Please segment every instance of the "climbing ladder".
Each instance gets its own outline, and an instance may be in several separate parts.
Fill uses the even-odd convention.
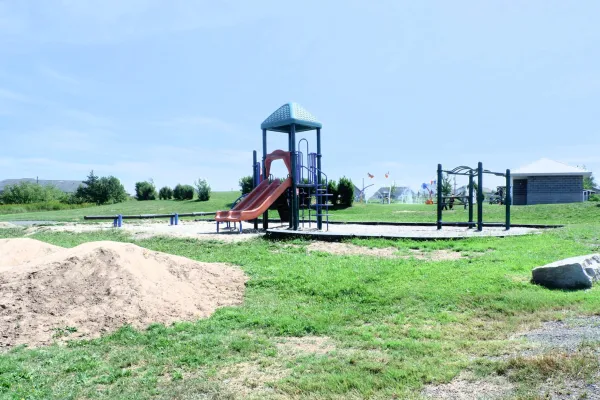
[[[325,219],[326,230],[328,231],[329,223],[329,199],[332,195],[327,192],[328,182],[328,176],[317,168],[317,153],[310,153],[308,149],[308,141],[305,139],[301,139],[298,144],[298,149],[303,141],[306,141],[307,161],[307,165],[304,165],[304,154],[300,151],[296,151],[295,155],[296,159],[296,166],[295,177],[299,191],[299,206],[302,211],[301,216],[301,220],[302,228],[307,222],[310,229],[312,223]],[[313,195],[315,199],[314,204],[312,201]],[[312,219],[316,216],[316,220]]]

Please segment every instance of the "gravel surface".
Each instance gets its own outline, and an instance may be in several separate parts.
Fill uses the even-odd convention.
[[[438,231],[435,226],[400,226],[378,225],[338,224],[330,224],[328,231],[322,233],[323,236],[332,235],[338,235],[351,237],[355,236],[376,237],[381,236],[399,238],[440,238],[485,237],[511,236],[540,233],[541,229],[513,227],[508,232],[502,227],[484,227],[482,232],[464,227],[457,227],[447,226]],[[316,229],[307,229],[298,231],[301,233],[317,233]],[[272,227],[273,230],[283,230],[287,231],[289,227],[286,226],[279,228]]]
[[[524,338],[538,345],[540,351],[544,351],[552,349],[568,352],[575,352],[580,345],[587,343],[600,342],[600,316],[569,318],[562,321],[552,321],[544,323],[541,328],[517,335],[516,338]]]

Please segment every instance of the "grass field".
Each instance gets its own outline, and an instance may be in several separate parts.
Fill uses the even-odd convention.
[[[239,197],[239,192],[213,192],[210,200],[206,202],[190,201],[159,200],[151,201],[130,201],[118,204],[83,208],[82,209],[0,215],[0,221],[14,221],[18,220],[39,221],[82,221],[84,215],[114,215],[119,214],[128,215],[162,213],[214,211],[228,209],[233,201]],[[379,204],[356,204],[350,208],[331,211],[331,221],[379,221],[402,222],[435,222],[437,217],[435,205],[415,204],[393,204],[389,205]],[[569,204],[555,205],[515,206],[511,207],[511,221],[516,224],[559,224],[588,223],[595,220],[600,212],[599,203],[588,202]],[[484,204],[484,222],[503,222],[505,217],[505,209],[501,206]],[[444,221],[452,222],[459,221],[466,222],[468,218],[468,211],[461,207],[457,206],[455,210],[445,211],[443,215]],[[477,211],[475,208],[473,216],[476,220]],[[271,216],[277,217],[277,212],[272,212]]]
[[[193,240],[158,238],[135,241],[141,246],[208,262],[226,262],[238,265],[250,276],[243,306],[220,309],[209,319],[166,326],[154,325],[141,332],[127,327],[97,340],[69,342],[67,346],[55,345],[37,349],[18,347],[0,355],[0,399],[223,399],[238,398],[381,399],[418,397],[426,384],[449,382],[462,371],[470,371],[477,376],[502,375],[515,385],[519,398],[538,398],[537,387],[547,379],[588,378],[599,368],[595,357],[558,355],[543,364],[536,359],[495,357],[514,353],[522,343],[508,340],[516,332],[535,326],[542,320],[561,318],[568,314],[589,315],[600,311],[600,288],[577,292],[551,291],[530,284],[531,268],[566,257],[600,251],[600,208],[581,204],[563,206],[515,207],[514,219],[520,222],[568,223],[567,227],[531,236],[430,242],[355,240],[354,245],[376,248],[393,247],[402,255],[415,248],[428,252],[442,249],[461,253],[464,258],[448,261],[307,253],[307,242],[271,242],[261,239],[229,244]],[[426,206],[382,206],[368,205],[335,212],[336,217],[352,220],[432,220],[433,214]],[[88,234],[40,233],[33,238],[68,247],[94,240],[133,241],[118,231]],[[328,348],[328,354],[292,351],[283,344],[303,338],[322,341]],[[22,236],[23,231],[15,229],[0,229],[0,237]],[[169,202],[156,202],[161,212],[173,210]],[[556,359],[564,360],[564,368],[548,368]],[[229,198],[214,196],[213,205],[226,203]],[[181,211],[184,204],[192,209],[199,203],[175,203]],[[461,211],[454,211],[447,218],[462,218]],[[114,213],[108,206],[97,213]],[[591,348],[599,350],[598,344],[590,343]]]
[[[178,212],[182,213],[193,212],[203,212],[229,209],[231,203],[239,197],[239,192],[213,192],[209,201],[201,202],[194,200],[184,201],[166,200],[140,201],[132,200],[116,204],[82,208],[81,209],[39,212],[30,212],[15,214],[0,215],[0,221],[62,221],[66,222],[75,221],[82,221],[84,216],[89,215],[115,215],[119,214],[128,215],[171,213]]]

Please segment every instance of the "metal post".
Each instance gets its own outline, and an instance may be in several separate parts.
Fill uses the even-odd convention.
[[[253,174],[253,181],[252,186],[253,184],[253,190],[256,188],[259,177],[256,175],[260,173],[259,172],[256,167],[257,163],[257,153],[255,149],[253,152],[253,162],[252,166]],[[253,222],[255,231],[256,230],[258,230],[258,219],[255,219]]]
[[[442,194],[442,165],[438,163],[437,176],[437,229],[440,230],[442,229],[442,205],[443,201]]]
[[[118,217],[118,226],[119,228],[122,227],[123,218],[122,214],[119,214]]]
[[[299,226],[299,207],[297,191],[296,170],[297,161],[296,154],[295,143],[296,145],[295,130],[295,124],[291,124],[290,131],[290,138],[291,168],[292,186],[291,207],[291,211],[292,230],[298,230]]]
[[[270,178],[266,175],[266,166],[267,144],[267,130],[263,128],[263,153],[262,170],[263,180]],[[263,229],[266,230],[268,229],[268,208],[263,214]]]
[[[178,225],[179,220],[179,216],[178,213],[175,213],[174,219],[175,225]]]
[[[324,201],[327,201],[327,196],[318,196],[318,193],[323,193],[323,191],[319,191],[322,182],[321,177],[321,129],[317,127],[316,131],[317,151],[317,183],[318,183],[316,195],[317,205],[316,209],[317,219],[317,229],[320,230],[322,229],[322,215],[323,213],[320,204],[325,204]]]
[[[510,230],[510,209],[512,200],[511,191],[511,174],[510,169],[506,169],[506,180],[505,197],[506,217],[505,215],[506,230]]]
[[[483,169],[482,162],[478,162],[478,181],[477,200],[477,204],[478,208],[477,213],[477,230],[482,232],[483,226],[483,202],[484,198],[483,191]]]
[[[473,224],[473,201],[474,181],[473,172],[471,169],[469,176],[469,190],[468,194],[469,198],[468,197],[469,205],[468,203],[469,209],[469,218],[468,222]],[[469,229],[470,229],[474,226],[470,225],[469,224]]]

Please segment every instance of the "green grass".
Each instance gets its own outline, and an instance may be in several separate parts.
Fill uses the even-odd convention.
[[[192,212],[213,211],[225,209],[229,209],[229,205],[239,196],[239,192],[213,192],[209,201],[201,202],[195,200],[185,201],[165,200],[143,201],[132,200],[117,204],[82,208],[83,209],[40,212],[27,212],[18,214],[0,215],[0,221],[13,221],[17,220],[42,221],[81,221],[85,215],[112,215],[121,214],[126,215],[168,213],[178,212],[183,213]]]
[[[50,211],[60,211],[78,209],[94,207],[94,204],[85,203],[83,204],[65,204],[58,201],[51,201],[47,202],[22,204],[0,204],[0,215],[11,214],[16,214],[37,212]]]
[[[81,221],[85,215],[147,214],[160,213],[214,211],[228,209],[231,203],[240,195],[238,191],[230,192],[213,192],[210,200],[206,202],[190,201],[163,201],[159,200],[151,201],[130,201],[113,205],[100,206],[81,209],[43,212],[30,212],[6,215],[0,215],[0,221],[28,220],[35,221]],[[415,204],[393,204],[389,205],[377,204],[356,204],[350,208],[331,211],[331,221],[378,221],[401,222],[435,222],[437,217],[435,205]],[[596,219],[600,213],[598,203],[588,202],[583,203],[525,206],[512,206],[511,211],[511,222],[517,224],[561,224],[588,223]],[[503,206],[484,204],[484,222],[503,222],[505,217],[505,210]],[[443,221],[453,222],[460,221],[465,223],[468,219],[468,211],[458,206],[455,210],[445,211],[443,215]],[[271,217],[278,218],[276,211],[271,211]],[[475,208],[474,215],[475,220],[477,213]]]
[[[249,276],[243,306],[219,309],[211,318],[168,326],[154,325],[141,332],[127,327],[99,339],[33,349],[18,347],[0,355],[0,397],[10,399],[74,399],[231,398],[234,394],[224,375],[233,364],[251,363],[284,372],[269,385],[286,398],[338,399],[357,398],[402,398],[418,396],[423,385],[450,381],[462,370],[473,367],[482,357],[514,350],[514,343],[506,341],[510,335],[528,325],[566,313],[595,314],[600,307],[600,289],[572,292],[547,290],[529,283],[531,268],[557,259],[598,251],[600,238],[599,212],[589,224],[572,226],[531,236],[434,242],[358,240],[353,243],[373,247],[420,248],[425,250],[452,249],[473,257],[444,262],[306,253],[306,242],[280,243],[259,239],[232,244],[168,238],[154,238],[134,242],[144,247],[207,262],[229,262],[240,266]],[[326,355],[285,353],[275,345],[279,338],[305,335],[328,337],[336,350]],[[79,234],[39,233],[34,238],[65,247],[95,240],[132,241],[120,232]],[[544,378],[553,373],[545,364],[518,360],[510,364],[495,364],[495,368],[513,376],[532,369]],[[19,230],[0,230],[0,235],[16,236]],[[65,334],[76,327],[63,327],[60,333]],[[268,398],[268,393],[258,393],[255,398]]]

